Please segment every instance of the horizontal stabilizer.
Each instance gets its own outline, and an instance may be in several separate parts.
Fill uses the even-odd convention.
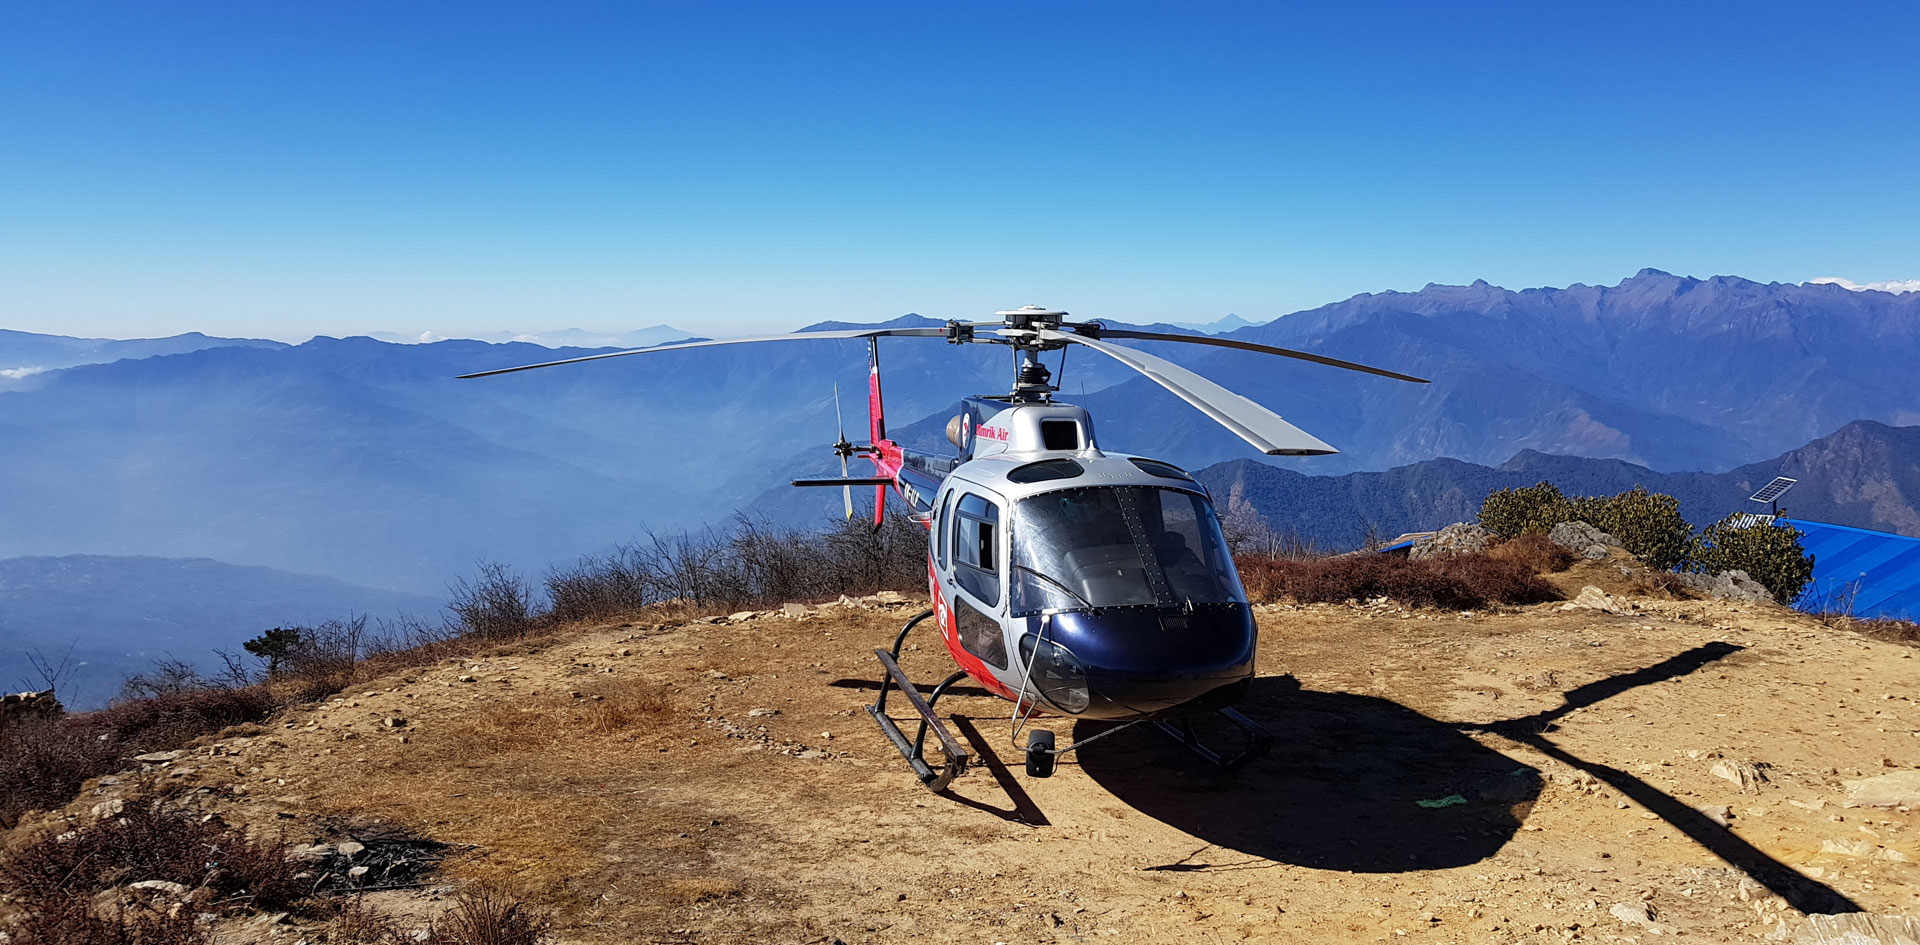
[[[888,477],[867,477],[861,478],[803,479],[791,481],[791,485],[798,487],[829,487],[874,485],[885,486],[892,485],[894,480]]]

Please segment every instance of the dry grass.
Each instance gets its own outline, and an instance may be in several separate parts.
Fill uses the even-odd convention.
[[[1831,628],[1852,631],[1878,640],[1920,647],[1920,623],[1894,619],[1864,619],[1843,615],[1824,615],[1819,618],[1822,623]]]
[[[691,906],[729,898],[740,895],[745,887],[739,882],[731,878],[716,876],[704,876],[672,879],[665,884],[666,900],[685,906]]]
[[[1575,555],[1553,542],[1543,533],[1528,533],[1500,543],[1488,552],[1489,557],[1518,564],[1536,574],[1556,573],[1567,569],[1575,561]]]

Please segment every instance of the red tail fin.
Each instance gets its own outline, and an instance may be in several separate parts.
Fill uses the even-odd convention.
[[[869,381],[870,441],[876,445],[886,438],[886,433],[879,367],[878,348],[878,338],[870,338],[870,372]]]

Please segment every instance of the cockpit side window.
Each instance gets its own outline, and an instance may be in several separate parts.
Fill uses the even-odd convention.
[[[976,494],[967,493],[960,495],[954,509],[952,553],[954,557],[956,580],[963,588],[988,605],[998,605],[1000,597],[1000,567],[998,548],[1000,513],[998,505]]]

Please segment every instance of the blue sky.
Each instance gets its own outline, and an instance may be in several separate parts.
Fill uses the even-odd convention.
[[[1366,291],[1485,279],[1512,287],[1614,282],[1643,267],[1771,280],[1920,278],[1920,70],[1912,51],[1920,7],[1900,4],[1343,4],[1312,10],[1273,4],[436,3],[90,3],[83,0],[0,9],[0,327],[107,337],[199,331],[292,338],[382,330],[619,329],[665,322],[704,332],[783,329],[822,319],[879,320],[907,311],[968,317],[1032,301],[1129,321],[1266,318]]]

